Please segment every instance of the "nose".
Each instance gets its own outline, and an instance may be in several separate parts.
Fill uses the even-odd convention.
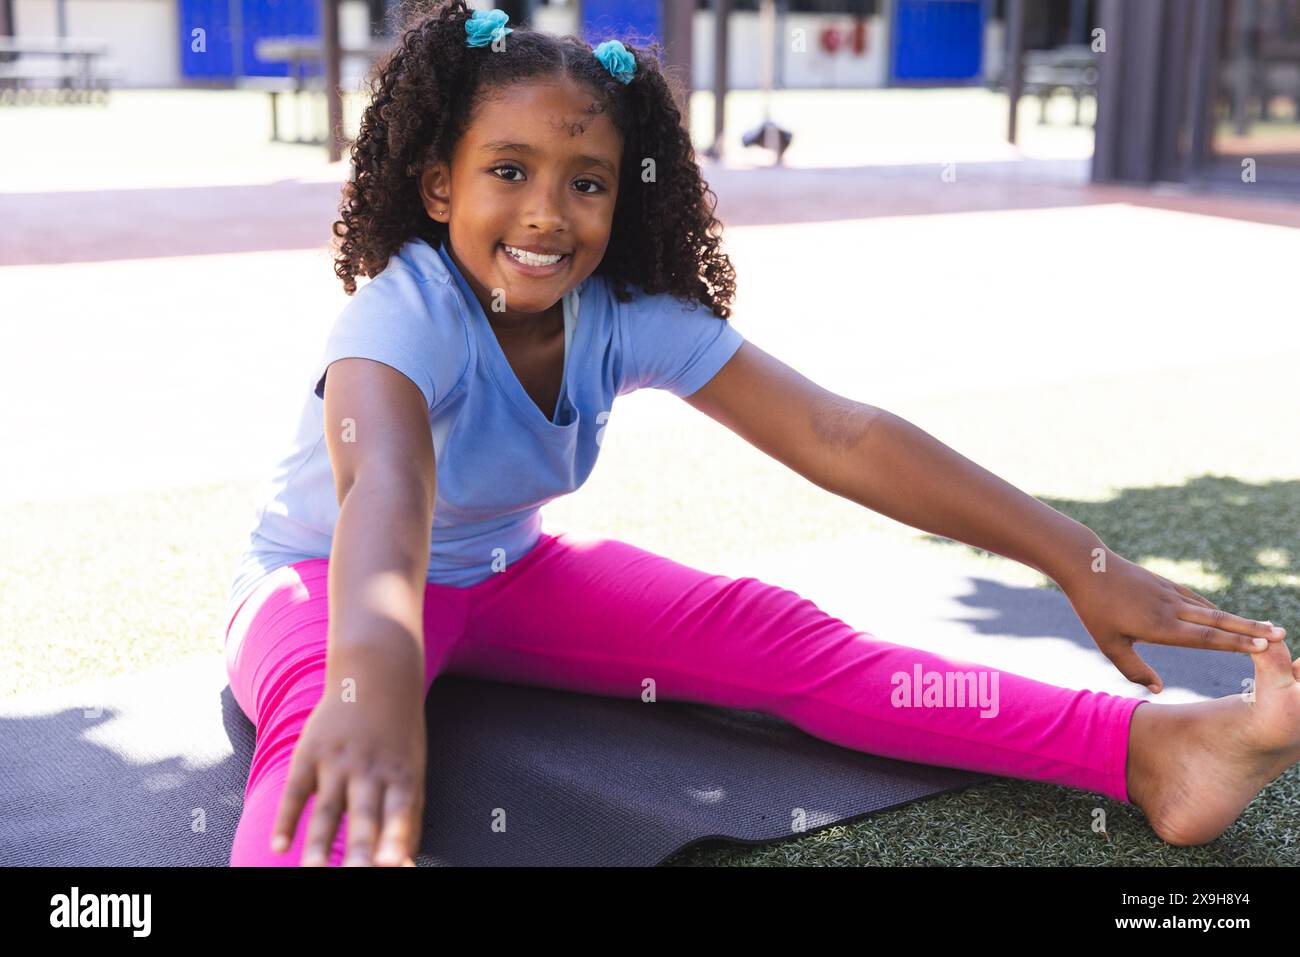
[[[564,233],[567,228],[567,214],[563,193],[564,183],[555,183],[539,178],[535,187],[527,191],[521,218],[522,224],[529,229],[535,229],[544,233]]]

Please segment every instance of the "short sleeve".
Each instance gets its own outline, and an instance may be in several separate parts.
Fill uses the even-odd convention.
[[[622,326],[621,337],[628,351],[627,378],[618,389],[620,393],[646,388],[662,389],[680,397],[688,396],[706,384],[736,352],[744,340],[740,333],[728,321],[713,315],[706,305],[696,302],[685,302],[669,293],[653,295],[636,295],[630,302],[618,304]]]
[[[340,358],[360,357],[378,361],[401,372],[421,390],[430,411],[458,384],[469,362],[468,338],[462,317],[443,285],[424,282],[405,269],[392,265],[357,290],[331,327],[318,368],[320,374],[313,391],[322,400],[329,365]]]

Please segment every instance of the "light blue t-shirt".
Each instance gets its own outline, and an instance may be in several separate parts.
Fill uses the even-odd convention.
[[[348,356],[377,360],[403,373],[419,387],[428,405],[437,472],[427,581],[460,587],[476,584],[525,555],[536,543],[542,530],[540,506],[581,486],[592,471],[599,451],[598,432],[606,426],[616,397],[641,388],[658,388],[686,397],[707,383],[738,349],[744,339],[734,327],[698,303],[685,303],[666,293],[617,302],[603,277],[592,274],[564,297],[566,348],[560,400],[551,419],[536,406],[514,373],[477,298],[445,250],[414,239],[404,244],[378,276],[360,286],[333,324],[302,410],[291,449],[274,468],[228,596],[226,623],[262,577],[277,568],[307,558],[328,558],[339,510],[323,424],[324,389],[329,363]]]

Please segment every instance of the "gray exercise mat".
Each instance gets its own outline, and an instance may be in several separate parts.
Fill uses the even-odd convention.
[[[985,780],[985,775],[879,758],[820,741],[776,717],[664,700],[651,709],[638,702],[444,676],[435,681],[426,709],[430,749],[421,865],[653,865],[707,837],[759,843],[789,837]],[[0,788],[0,866],[226,866],[255,742],[253,728],[231,696],[221,655],[208,654],[149,671],[0,701],[5,778]],[[710,570],[777,582],[880,638],[1070,686],[1148,698],[1103,659],[1062,594],[1011,583],[954,549],[857,541],[851,546],[820,545]],[[1161,701],[1195,700],[1238,692],[1253,670],[1247,656],[1144,645],[1138,649],[1166,679]]]

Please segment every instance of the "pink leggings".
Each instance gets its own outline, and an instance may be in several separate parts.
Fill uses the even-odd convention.
[[[568,532],[543,533],[533,549],[504,570],[469,588],[427,584],[424,609],[425,689],[442,673],[640,700],[646,679],[653,679],[656,697],[770,713],[827,742],[891,758],[1061,784],[1129,802],[1126,779],[1129,722],[1140,699],[1061,687],[884,641],[828,614],[795,592],[748,577],[735,579],[694,569],[620,541]],[[272,852],[269,840],[299,733],[323,692],[327,643],[327,558],[280,567],[265,578],[236,611],[226,635],[227,670],[234,697],[256,728],[256,744],[230,865],[298,865],[316,796],[308,798],[289,851]],[[346,811],[329,854],[329,864],[340,865],[346,845]],[[959,677],[974,673],[986,694],[957,697]],[[925,681],[929,672],[939,673],[938,687]]]

